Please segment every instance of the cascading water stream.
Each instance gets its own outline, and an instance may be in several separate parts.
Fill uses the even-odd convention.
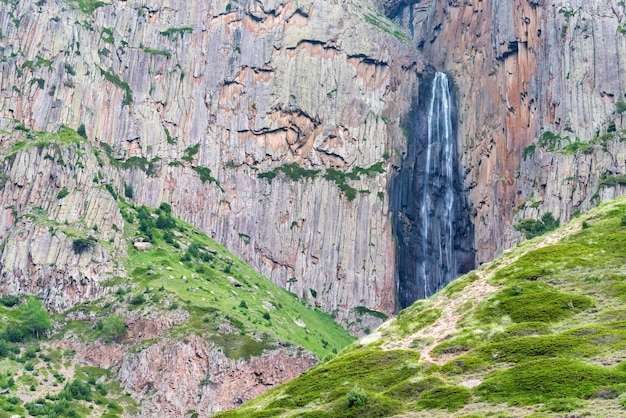
[[[423,196],[420,212],[422,227],[422,254],[421,265],[416,272],[417,280],[422,283],[426,297],[430,296],[449,281],[446,276],[448,271],[456,271],[455,261],[453,255],[453,236],[454,176],[453,169],[455,156],[454,151],[454,138],[452,126],[452,107],[447,76],[443,73],[437,72],[433,80],[430,100],[426,118],[427,127],[426,144],[426,156],[423,179],[424,185],[422,190]],[[433,256],[439,261],[441,272],[434,271],[429,272],[428,266],[433,263]],[[432,215],[440,211],[442,215],[438,220],[438,224],[431,227],[430,222]],[[435,196],[443,197],[443,200],[432,201]],[[429,279],[431,275],[436,277],[436,280]],[[433,153],[436,158],[433,163]]]
[[[394,229],[397,239],[397,275],[399,308],[407,306],[417,299],[428,297],[443,287],[460,274],[474,267],[473,232],[468,210],[463,193],[456,154],[456,139],[454,121],[454,102],[447,75],[437,72],[429,85],[420,90],[418,105],[413,113],[410,145],[399,174],[395,180],[393,189]]]

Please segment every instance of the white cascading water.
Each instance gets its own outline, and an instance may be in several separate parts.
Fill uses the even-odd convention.
[[[455,141],[452,124],[452,115],[453,107],[446,74],[437,72],[432,83],[431,96],[427,112],[427,136],[425,146],[425,158],[423,194],[420,210],[420,215],[422,242],[422,259],[416,271],[416,279],[423,287],[426,297],[431,295],[451,281],[456,270],[454,254],[454,233],[453,229],[455,197],[454,184],[454,141]]]

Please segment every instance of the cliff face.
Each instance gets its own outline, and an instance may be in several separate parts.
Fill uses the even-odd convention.
[[[483,262],[517,242],[521,236],[511,226],[514,222],[548,212],[566,221],[574,212],[587,210],[598,202],[621,192],[612,186],[597,191],[603,174],[624,174],[623,146],[614,139],[605,137],[594,145],[589,143],[607,132],[615,137],[619,136],[621,117],[615,114],[616,102],[624,97],[624,43],[626,39],[620,29],[624,23],[624,4],[616,1],[562,1],[521,0],[509,2],[491,0],[470,2],[422,2],[402,8],[393,16],[413,34],[414,44],[423,51],[425,58],[437,68],[451,73],[458,87],[459,146],[466,184],[474,209],[475,242],[478,262]],[[561,137],[555,147],[548,146],[541,140],[546,132]],[[566,149],[568,143],[586,143],[583,147],[574,146]]]
[[[126,168],[123,181],[133,186],[135,203],[157,206],[163,201],[171,203],[175,214],[202,228],[266,276],[348,323],[354,319],[352,308],[359,305],[389,313],[394,309],[393,241],[387,209],[387,182],[396,152],[406,147],[398,122],[408,110],[422,61],[399,30],[366,2],[291,1],[253,2],[196,2],[175,0],[167,2],[115,2],[111,4],[17,1],[0,8],[0,44],[2,48],[0,115],[38,131],[56,131],[63,123],[75,129],[82,128],[91,144],[103,144]],[[309,171],[280,175],[281,169],[293,162]]]

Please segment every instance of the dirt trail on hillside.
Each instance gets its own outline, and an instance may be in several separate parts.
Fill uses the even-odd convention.
[[[409,349],[413,341],[417,339],[423,341],[432,341],[421,350],[421,361],[442,365],[459,354],[439,356],[436,360],[431,357],[431,350],[449,336],[455,333],[457,329],[457,324],[469,309],[458,310],[462,306],[471,301],[473,309],[489,295],[495,292],[500,288],[487,283],[495,273],[516,261],[524,253],[507,258],[506,253],[502,256],[503,262],[493,270],[485,271],[488,265],[474,272],[480,277],[475,281],[467,285],[465,289],[452,298],[440,297],[428,309],[436,308],[441,310],[441,316],[432,324],[403,339],[393,341],[383,344],[382,348],[386,350],[399,349]],[[581,222],[576,222],[547,236],[528,251],[555,244],[565,236],[581,229]]]

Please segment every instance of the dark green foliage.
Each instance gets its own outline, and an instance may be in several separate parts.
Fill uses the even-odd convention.
[[[125,183],[124,186],[124,194],[126,198],[131,199],[133,198],[134,193],[132,184]]]
[[[482,303],[476,313],[476,318],[485,322],[490,322],[505,315],[515,322],[554,322],[573,315],[591,307],[593,302],[589,297],[559,292],[550,286],[539,283],[520,283],[499,292],[491,299]]]
[[[519,364],[512,368],[496,372],[477,387],[477,393],[484,401],[498,403],[507,402],[511,405],[527,405],[544,402],[554,399],[567,398],[581,398],[592,395],[597,389],[614,384],[626,382],[626,374],[615,369],[587,365],[574,360],[564,359],[538,359]]]
[[[110,194],[113,198],[115,200],[119,199],[118,198],[118,195],[111,184],[104,184],[105,188]]]
[[[167,213],[167,214],[171,214],[172,212],[172,210],[171,205],[165,202],[162,202],[159,207],[159,211],[160,210]]]
[[[124,81],[117,75],[111,72],[109,72],[99,67],[101,73],[105,78],[108,81],[120,88],[124,91],[124,97],[122,103],[123,107],[124,106],[132,104],[133,100],[132,93],[131,89],[128,83]]]
[[[624,100],[620,99],[616,102],[616,113],[621,114],[625,112],[626,112],[626,103]]]
[[[5,295],[0,298],[0,304],[1,304],[6,307],[12,307],[18,304],[19,304],[19,297],[18,297],[14,295]]]
[[[199,175],[202,182],[203,183],[207,182],[208,181],[212,183],[214,183],[219,186],[220,184],[218,180],[211,175],[211,171],[209,168],[201,166],[196,166],[198,167],[193,167],[193,170],[197,172]]]
[[[130,304],[136,306],[142,305],[146,300],[143,294],[137,294],[133,296],[132,296],[129,301]]]
[[[131,157],[119,165],[121,168],[128,169],[138,169],[143,171],[150,177],[156,176],[160,161],[160,157],[155,157],[150,160],[143,157]]]
[[[5,326],[2,337],[5,340],[9,342],[14,342],[16,343],[24,341],[24,333],[21,328],[21,327],[14,323],[10,323]]]
[[[526,160],[528,156],[530,156],[534,155],[536,148],[536,146],[534,145],[530,145],[523,150],[523,158],[524,162]]]
[[[176,227],[176,222],[172,216],[169,213],[162,211],[159,214],[157,219],[155,225],[158,229],[167,230],[171,229]]]
[[[367,315],[373,316],[384,321],[388,319],[387,315],[381,312],[369,309],[369,308],[362,306],[358,306],[352,309],[360,316]]]
[[[354,385],[351,390],[347,393],[346,397],[348,402],[348,407],[359,407],[365,405],[368,399],[368,395],[366,393],[364,389],[357,385]]]
[[[86,125],[82,124],[78,127],[77,132],[77,134],[85,139],[87,139],[87,135],[85,126]]]
[[[552,213],[548,212],[542,216],[541,220],[538,220],[530,218],[525,219],[513,226],[515,229],[523,233],[527,239],[530,239],[543,234],[551,231],[555,229],[559,226],[559,219],[554,219]]]
[[[549,151],[554,151],[560,147],[561,142],[563,139],[561,136],[549,131],[545,131],[542,135],[538,141],[538,145],[543,148],[545,148]]]
[[[69,192],[67,188],[65,187],[63,187],[62,190],[59,191],[57,195],[57,199],[62,199],[68,195],[69,195]]]
[[[626,185],[626,176],[616,175],[612,175],[608,176],[603,176],[603,177],[600,183],[600,187],[610,187],[618,185]]]
[[[294,181],[297,181],[301,179],[311,179],[315,178],[318,174],[320,170],[312,170],[306,169],[300,166],[296,163],[289,163],[281,166],[277,167],[272,170],[268,172],[258,174],[258,178],[265,178],[271,183],[274,178],[280,173],[282,173],[288,178]]]
[[[189,27],[182,27],[178,28],[170,28],[165,31],[158,32],[162,35],[169,37],[179,36],[182,38],[185,33],[191,33],[193,32],[193,28]]]
[[[98,240],[94,237],[90,236],[85,238],[75,238],[72,243],[72,248],[75,254],[81,254],[89,250],[94,247]]]
[[[187,148],[186,149],[183,156],[182,155],[181,159],[190,163],[193,161],[195,155],[199,152],[199,148],[200,144],[199,143],[194,145]]]
[[[470,389],[460,386],[441,386],[426,392],[421,396],[416,405],[418,409],[446,409],[449,411],[456,411],[462,408],[471,400],[472,396]]]
[[[101,333],[103,340],[108,343],[113,341],[118,342],[124,337],[126,333],[126,329],[124,321],[119,314],[116,313],[109,316],[103,321]]]
[[[73,381],[65,385],[61,392],[59,394],[59,398],[69,400],[81,400],[90,401],[92,397],[91,388],[88,384],[78,379],[74,379]]]
[[[47,311],[44,307],[40,300],[34,297],[29,297],[28,300],[19,306],[20,317],[24,331],[39,339],[39,337],[48,330],[52,328],[52,324],[51,319]]]

